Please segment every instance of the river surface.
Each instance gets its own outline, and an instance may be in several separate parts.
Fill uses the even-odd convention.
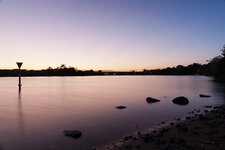
[[[22,88],[20,93],[18,89],[18,78],[10,77],[0,77],[0,150],[89,150],[93,146],[100,146],[105,145],[120,138],[124,135],[154,127],[160,122],[173,120],[174,117],[183,117],[187,115],[187,112],[197,108],[201,108],[206,105],[216,105],[225,103],[225,92],[224,85],[214,82],[212,78],[201,76],[92,76],[88,77],[26,77],[22,78]],[[78,139],[74,139],[64,136],[62,130],[78,130],[82,131],[82,137]],[[187,106],[176,105],[172,103],[172,99],[178,96],[184,96],[188,98],[190,102]],[[145,100],[148,96],[162,100],[159,103],[149,104]],[[211,98],[200,98],[198,94],[208,94],[212,96]],[[123,110],[119,110],[114,107],[121,105],[128,107]]]

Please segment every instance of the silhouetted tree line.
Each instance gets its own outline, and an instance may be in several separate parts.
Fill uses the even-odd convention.
[[[170,67],[162,69],[148,70],[144,69],[143,74],[156,75],[202,75],[213,76],[219,79],[225,79],[225,45],[224,45],[222,50],[222,54],[218,56],[215,57],[206,64],[201,65],[201,64],[196,63],[186,66],[179,65],[176,67],[170,68]]]
[[[150,70],[145,69],[142,71],[134,72],[136,71],[122,72],[102,72],[101,70],[97,71],[89,70],[83,71],[73,67],[68,67],[64,64],[59,67],[55,68],[50,67],[44,70],[22,70],[22,75],[25,76],[81,76],[102,75],[202,75],[213,76],[220,79],[225,79],[225,44],[222,50],[222,54],[216,57],[215,57],[206,64],[201,65],[203,64],[194,63],[190,65],[186,66],[179,65],[175,67],[170,67],[162,69],[158,69]],[[19,71],[16,69],[13,70],[0,70],[0,76],[18,76]]]
[[[197,63],[195,63],[187,66],[185,66],[179,65],[175,67],[169,67],[162,69],[148,70],[144,69],[143,73],[145,74],[160,75],[194,75],[201,74],[202,71],[204,67],[205,66]]]
[[[83,71],[73,67],[65,67],[67,66],[63,64],[59,67],[55,68],[50,67],[46,69],[40,70],[21,70],[22,77],[23,76],[81,76],[98,75],[104,75],[102,71],[100,69],[99,71],[87,70]],[[19,69],[15,69],[13,70],[0,70],[0,76],[18,76],[19,71],[17,70]]]
[[[225,79],[225,45],[224,45],[222,50],[220,51],[222,51],[221,55],[218,56],[213,58],[207,65],[206,75],[209,75],[217,77],[215,78]]]

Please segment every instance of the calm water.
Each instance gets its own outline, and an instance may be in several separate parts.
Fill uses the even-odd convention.
[[[108,76],[100,77],[97,76],[93,77],[27,77],[22,80],[22,89],[20,94],[18,91],[18,78],[0,78],[0,149],[3,150],[62,150],[84,150],[89,149],[93,146],[100,146],[122,137],[124,134],[128,134],[140,130],[144,130],[156,126],[159,122],[172,120],[176,116],[184,117],[188,111],[207,105],[215,105],[224,103],[225,94],[223,85],[213,82],[211,77],[195,76]],[[78,129],[83,132],[83,136],[79,139],[72,139],[64,136],[61,131],[66,129]],[[190,99],[190,103],[186,106],[180,106],[176,105],[171,102],[174,97],[183,95]],[[149,96],[160,99],[161,103],[147,104],[145,98]],[[213,97],[206,99],[202,99],[197,96],[201,93],[205,94],[209,94]],[[119,110],[114,107],[119,105],[124,105],[128,108],[124,110]]]

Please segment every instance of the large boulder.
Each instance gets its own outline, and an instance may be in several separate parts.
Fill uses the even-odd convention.
[[[186,105],[190,102],[189,101],[186,97],[182,96],[178,97],[177,97],[173,99],[173,103],[181,105]]]
[[[146,99],[147,104],[148,103],[153,103],[161,101],[159,100],[154,98],[148,97]]]
[[[78,130],[64,130],[63,133],[65,136],[68,136],[76,139],[82,136],[82,132]]]
[[[199,96],[202,98],[208,98],[212,96],[208,95],[200,94]]]

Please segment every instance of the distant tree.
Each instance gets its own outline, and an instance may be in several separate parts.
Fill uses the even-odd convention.
[[[213,59],[211,59],[209,63],[210,63],[214,64],[212,63],[218,63],[222,58],[222,56],[218,56],[214,57]]]
[[[75,70],[75,68],[70,66],[67,68],[70,70]]]
[[[60,68],[63,69],[67,68],[65,64],[61,64]]]
[[[183,65],[179,65],[175,67],[177,68],[175,69],[181,69],[185,67]]]
[[[190,75],[194,75],[199,74],[201,68],[201,64],[195,63],[192,64],[187,66],[187,71]]]
[[[53,70],[53,68],[49,66],[47,69],[48,70]]]
[[[222,53],[222,54],[218,56],[215,57],[211,60],[210,61],[208,65],[209,70],[210,68],[211,75],[212,75],[219,78],[225,79],[225,46],[224,44],[222,51],[221,49]]]
[[[75,73],[76,71],[74,67],[70,67],[66,69],[66,73],[71,74]]]
[[[222,51],[221,49],[222,53],[223,59],[225,59],[225,46],[224,44]]]

